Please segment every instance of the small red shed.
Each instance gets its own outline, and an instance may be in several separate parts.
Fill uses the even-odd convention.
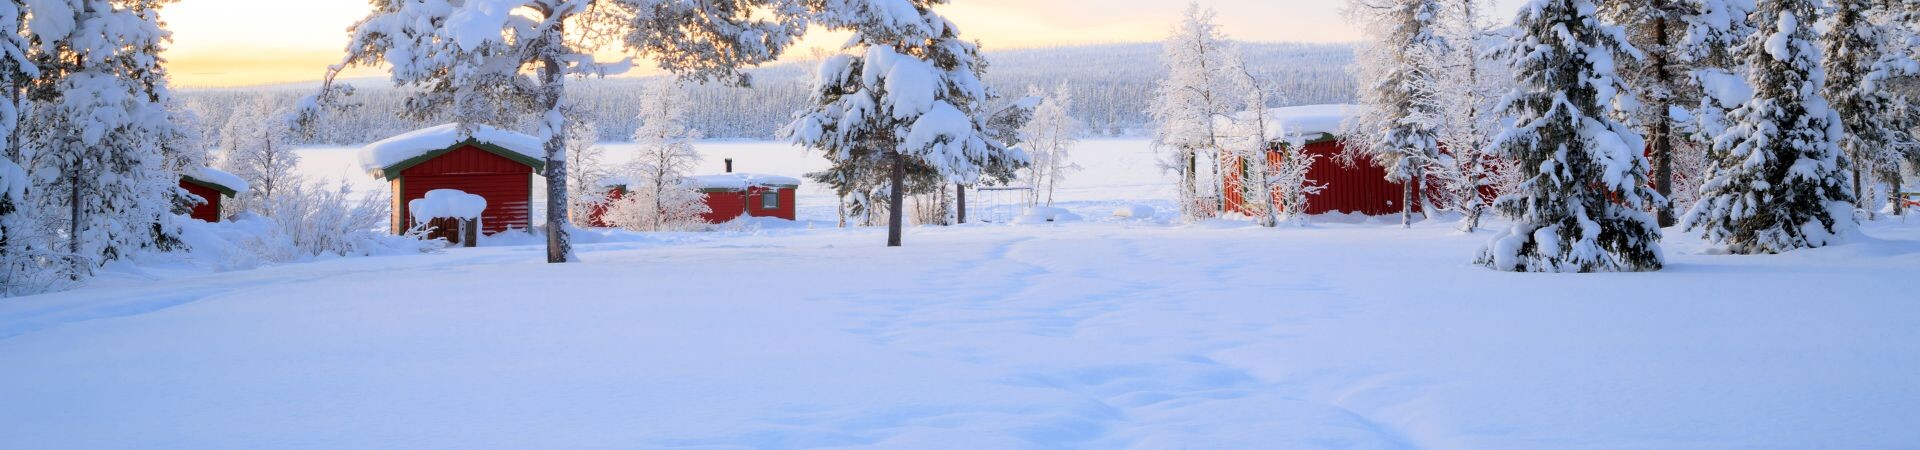
[[[743,173],[727,173],[716,175],[695,176],[690,178],[705,196],[710,212],[703,216],[709,223],[723,223],[742,216],[779,218],[789,220],[796,220],[796,193],[801,183],[799,179],[781,176]]]
[[[209,222],[219,222],[222,217],[222,197],[231,198],[248,191],[250,187],[245,181],[229,173],[211,168],[199,168],[201,169],[183,175],[180,182],[180,187],[201,199],[201,203],[193,207],[189,213],[191,218]]]
[[[1269,111],[1269,118],[1277,123],[1269,139],[1272,146],[1268,156],[1271,164],[1278,165],[1285,154],[1281,150],[1297,143],[1302,144],[1303,153],[1319,156],[1308,171],[1308,178],[1326,188],[1308,199],[1307,214],[1352,213],[1374,216],[1398,214],[1404,193],[1402,184],[1387,181],[1385,171],[1364,155],[1356,156],[1351,165],[1339,161],[1345,148],[1339,135],[1341,123],[1351,116],[1356,107],[1349,105],[1316,105],[1273,109]],[[1242,214],[1247,212],[1241,182],[1246,176],[1246,162],[1234,157],[1227,157],[1222,160],[1225,209]],[[1420,205],[1415,203],[1414,210],[1418,213]]]
[[[392,196],[391,230],[399,235],[415,225],[406,207],[410,201],[424,197],[429,190],[454,189],[486,198],[487,205],[482,214],[482,232],[491,234],[513,229],[530,229],[533,224],[531,215],[533,179],[544,167],[543,142],[532,136],[475,124],[470,133],[461,133],[456,124],[447,124],[408,133],[368,145],[359,152],[359,163],[375,177],[390,180]]]

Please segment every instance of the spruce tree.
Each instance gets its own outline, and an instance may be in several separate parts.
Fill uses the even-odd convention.
[[[1411,227],[1413,206],[1421,201],[1426,168],[1440,159],[1440,137],[1443,121],[1435,80],[1442,72],[1440,56],[1447,54],[1447,43],[1442,33],[1443,6],[1436,0],[1355,0],[1349,7],[1349,14],[1369,24],[1374,37],[1360,52],[1362,64],[1356,65],[1361,84],[1361,113],[1352,125],[1348,138],[1357,149],[1371,157],[1374,163],[1386,169],[1387,179],[1403,185],[1402,226]]]
[[[1824,78],[1820,54],[1813,41],[1816,10],[1811,0],[1762,0],[1753,19],[1762,28],[1745,43],[1740,57],[1750,66],[1748,81],[1756,96],[1729,114],[1730,128],[1716,142],[1709,156],[1715,161],[1699,202],[1690,210],[1682,223],[1690,230],[1703,230],[1705,239],[1740,254],[1774,253],[1828,245],[1856,226],[1853,210],[1852,184],[1846,175],[1850,163],[1839,148],[1843,123],[1822,94]]]
[[[1516,85],[1504,105],[1505,113],[1514,119],[1512,126],[1496,139],[1491,147],[1513,162],[1521,180],[1516,190],[1495,202],[1499,212],[1515,221],[1512,227],[1494,238],[1480,254],[1476,262],[1497,270],[1539,272],[1653,271],[1663,267],[1663,256],[1658,244],[1661,232],[1649,210],[1665,199],[1648,187],[1644,142],[1632,129],[1612,118],[1620,112],[1616,105],[1631,104],[1624,84],[1613,71],[1616,59],[1640,57],[1618,28],[1599,24],[1592,0],[1534,0],[1522,9],[1516,21],[1517,37],[1496,52],[1511,61]]]

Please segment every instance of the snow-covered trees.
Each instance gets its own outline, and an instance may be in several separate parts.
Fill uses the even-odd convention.
[[[605,162],[605,149],[599,145],[597,127],[591,120],[575,116],[568,120],[568,135],[577,138],[569,140],[566,155],[570,172],[569,181],[569,210],[571,223],[583,226],[589,223],[588,217],[595,207],[606,205],[607,193],[602,182],[615,175],[615,170]]]
[[[1505,69],[1484,51],[1497,36],[1488,12],[1492,6],[1490,0],[1442,0],[1442,17],[1439,34],[1446,45],[1447,53],[1435,55],[1437,74],[1430,78],[1435,107],[1440,113],[1438,135],[1443,148],[1438,158],[1427,168],[1429,197],[1437,201],[1436,207],[1462,214],[1462,230],[1471,232],[1478,228],[1482,218],[1491,205],[1491,193],[1498,190],[1502,172],[1508,172],[1502,159],[1487,151],[1487,145],[1498,131],[1500,120],[1495,110],[1506,82]]]
[[[1877,7],[1861,2],[1832,2],[1829,12],[1820,27],[1823,31],[1820,40],[1825,58],[1823,67],[1827,77],[1824,92],[1839,117],[1844,131],[1840,144],[1852,163],[1853,196],[1865,209],[1878,206],[1862,188],[1877,181],[1899,184],[1903,175],[1900,166],[1914,149],[1911,137],[1901,127],[1915,125],[1899,115],[1896,99],[1885,82],[1909,69],[1913,62],[1900,46],[1905,42],[1889,42],[1898,34],[1881,32],[1889,26],[1874,19]],[[1874,179],[1863,179],[1863,171],[1872,175]]]
[[[391,65],[393,82],[417,88],[410,102],[415,112],[450,107],[462,124],[504,122],[520,114],[514,106],[526,107],[546,144],[548,262],[572,261],[571,246],[565,226],[568,214],[566,79],[576,75],[603,75],[625,70],[626,63],[600,64],[593,55],[600,51],[621,50],[630,55],[649,57],[667,70],[701,80],[725,79],[744,84],[746,80],[739,67],[775,59],[804,29],[804,5],[792,0],[471,0],[460,4],[379,0],[373,12],[350,30],[349,55],[331,70],[321,97],[307,102],[303,118],[311,120],[319,116],[318,106],[340,104],[338,97],[351,91],[335,89],[332,78],[349,66]]]
[[[663,80],[651,87],[641,107],[640,126],[633,138],[639,150],[626,172],[628,193],[609,210],[609,223],[624,228],[647,231],[683,230],[702,223],[699,216],[709,212],[702,195],[687,177],[701,159],[693,144],[701,137],[701,132],[690,125],[686,117],[692,103],[678,83],[672,80]]]
[[[1843,124],[1821,93],[1824,77],[1812,27],[1817,12],[1811,0],[1762,0],[1753,19],[1762,28],[1743,45],[1741,57],[1749,66],[1748,84],[1754,88],[1755,97],[1728,115],[1732,127],[1716,141],[1711,154],[1715,163],[1702,192],[1703,197],[1687,214],[1683,224],[1689,229],[1702,229],[1708,241],[1724,245],[1734,254],[1773,253],[1832,244],[1855,226],[1851,181],[1844,175],[1850,165],[1839,148]]]
[[[1020,131],[1021,148],[1028,152],[1033,162],[1027,171],[1027,178],[1038,195],[1033,196],[1036,203],[1043,195],[1045,206],[1052,206],[1054,193],[1059,183],[1068,173],[1081,169],[1071,161],[1071,150],[1078,140],[1077,136],[1081,129],[1080,123],[1072,116],[1073,101],[1072,92],[1065,83],[1060,83],[1049,93],[1043,93],[1038,87],[1030,88],[1030,96],[1043,96],[1044,100],[1033,110],[1032,118]]]
[[[143,249],[167,249],[176,242],[172,212],[177,174],[168,168],[168,152],[180,135],[166,106],[170,96],[158,54],[168,38],[157,17],[159,2],[152,0],[63,0],[14,3],[8,8],[9,40],[23,37],[31,46],[6,45],[9,99],[10,133],[6,158],[25,170],[30,183],[14,213],[34,216],[7,226],[9,237],[39,236],[31,251],[7,254],[7,266],[45,269],[64,264],[75,277],[89,270],[88,263],[104,263]],[[10,228],[31,222],[38,232]],[[36,262],[19,261],[19,257],[36,258]],[[55,246],[54,239],[64,240],[64,246]]]
[[[1347,13],[1356,20],[1367,24],[1372,40],[1360,49],[1355,67],[1361,86],[1361,112],[1353,120],[1346,136],[1351,148],[1370,156],[1374,163],[1386,169],[1388,180],[1403,184],[1402,225],[1411,227],[1413,206],[1424,195],[1416,195],[1424,181],[1426,167],[1439,159],[1441,145],[1439,141],[1442,123],[1434,78],[1443,71],[1441,57],[1449,52],[1441,33],[1442,5],[1436,0],[1352,0]]]
[[[859,176],[851,171],[861,166],[886,166],[888,174],[889,246],[900,246],[909,174],[916,166],[945,181],[922,185],[936,190],[948,183],[971,184],[1000,167],[1024,165],[1029,161],[1024,153],[987,138],[984,127],[989,92],[979,77],[985,66],[980,64],[977,45],[960,39],[954,24],[931,10],[943,0],[896,0],[846,5],[833,2],[815,13],[815,21],[830,28],[853,31],[847,53],[827,58],[820,67],[812,103],[783,132],[796,143],[823,152],[846,177]]]
[[[1601,2],[1601,17],[1625,28],[1630,42],[1646,56],[1642,59],[1622,61],[1621,74],[1643,105],[1630,113],[1632,120],[1649,142],[1649,154],[1653,167],[1652,180],[1656,190],[1664,196],[1674,197],[1674,166],[1676,160],[1692,161],[1701,159],[1698,154],[1708,139],[1701,134],[1687,132],[1694,128],[1695,107],[1703,96],[1697,72],[1723,65],[1725,50],[1745,36],[1745,16],[1752,6],[1749,0],[1648,0]],[[1658,214],[1661,226],[1672,226],[1677,220],[1670,204],[1659,209]]]
[[[1661,269],[1664,263],[1658,242],[1662,234],[1649,210],[1664,199],[1648,187],[1644,142],[1637,133],[1613,119],[1619,105],[1631,103],[1623,82],[1614,73],[1616,59],[1640,57],[1619,29],[1598,23],[1592,0],[1535,0],[1522,7],[1515,23],[1518,35],[1497,52],[1512,61],[1515,88],[1504,100],[1504,111],[1514,119],[1513,125],[1494,140],[1492,147],[1511,160],[1523,180],[1517,190],[1498,199],[1497,210],[1516,221],[1512,228],[1496,236],[1480,253],[1477,262],[1497,270],[1543,272],[1649,271]]]
[[[1153,146],[1164,151],[1161,164],[1164,169],[1180,177],[1180,199],[1182,215],[1186,220],[1195,220],[1215,214],[1215,210],[1207,206],[1200,185],[1200,160],[1204,159],[1217,165],[1219,161],[1216,125],[1221,118],[1230,116],[1245,104],[1231,92],[1234,74],[1223,71],[1230,45],[1214,20],[1215,12],[1193,2],[1164,44],[1162,60],[1168,71],[1167,76],[1156,89],[1150,111],[1153,121]],[[1221,201],[1216,194],[1212,200]]]
[[[221,150],[220,166],[248,183],[250,189],[231,204],[234,211],[250,211],[271,217],[276,215],[268,208],[275,204],[273,198],[289,188],[302,182],[296,172],[300,159],[294,148],[287,112],[264,102],[255,102],[245,113],[231,116],[223,128],[219,146]]]

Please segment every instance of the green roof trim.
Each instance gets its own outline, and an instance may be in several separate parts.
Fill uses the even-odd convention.
[[[229,187],[209,181],[196,178],[191,176],[183,175],[181,180],[214,190],[226,197],[233,198],[237,196],[237,191]]]
[[[528,157],[520,153],[492,144],[470,138],[447,148],[429,152],[413,158],[405,160],[380,170],[381,178],[392,179],[400,177],[403,171],[463,147],[472,146],[487,152],[533,168],[536,174],[544,171],[544,160]]]

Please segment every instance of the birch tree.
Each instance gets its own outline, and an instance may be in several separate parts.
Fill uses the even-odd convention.
[[[1048,94],[1044,94],[1037,87],[1029,90],[1031,96],[1044,96],[1044,100],[1035,108],[1031,119],[1021,130],[1019,140],[1032,158],[1034,163],[1028,169],[1028,179],[1040,195],[1035,196],[1034,201],[1039,202],[1042,194],[1046,206],[1052,207],[1058,184],[1071,172],[1080,170],[1080,166],[1073,163],[1071,153],[1082,125],[1072,116],[1073,101],[1072,92],[1065,83],[1060,83]]]
[[[1203,207],[1199,173],[1202,158],[1216,166],[1214,172],[1218,174],[1219,152],[1217,122],[1231,115],[1244,104],[1229,89],[1233,81],[1222,69],[1228,56],[1228,40],[1214,21],[1215,12],[1191,2],[1180,22],[1163,45],[1162,60],[1169,72],[1155,91],[1150,111],[1154,128],[1152,145],[1163,152],[1161,168],[1180,177],[1180,199],[1182,215],[1186,220],[1198,220],[1214,214],[1216,210]],[[1214,198],[1219,201],[1218,182]]]

